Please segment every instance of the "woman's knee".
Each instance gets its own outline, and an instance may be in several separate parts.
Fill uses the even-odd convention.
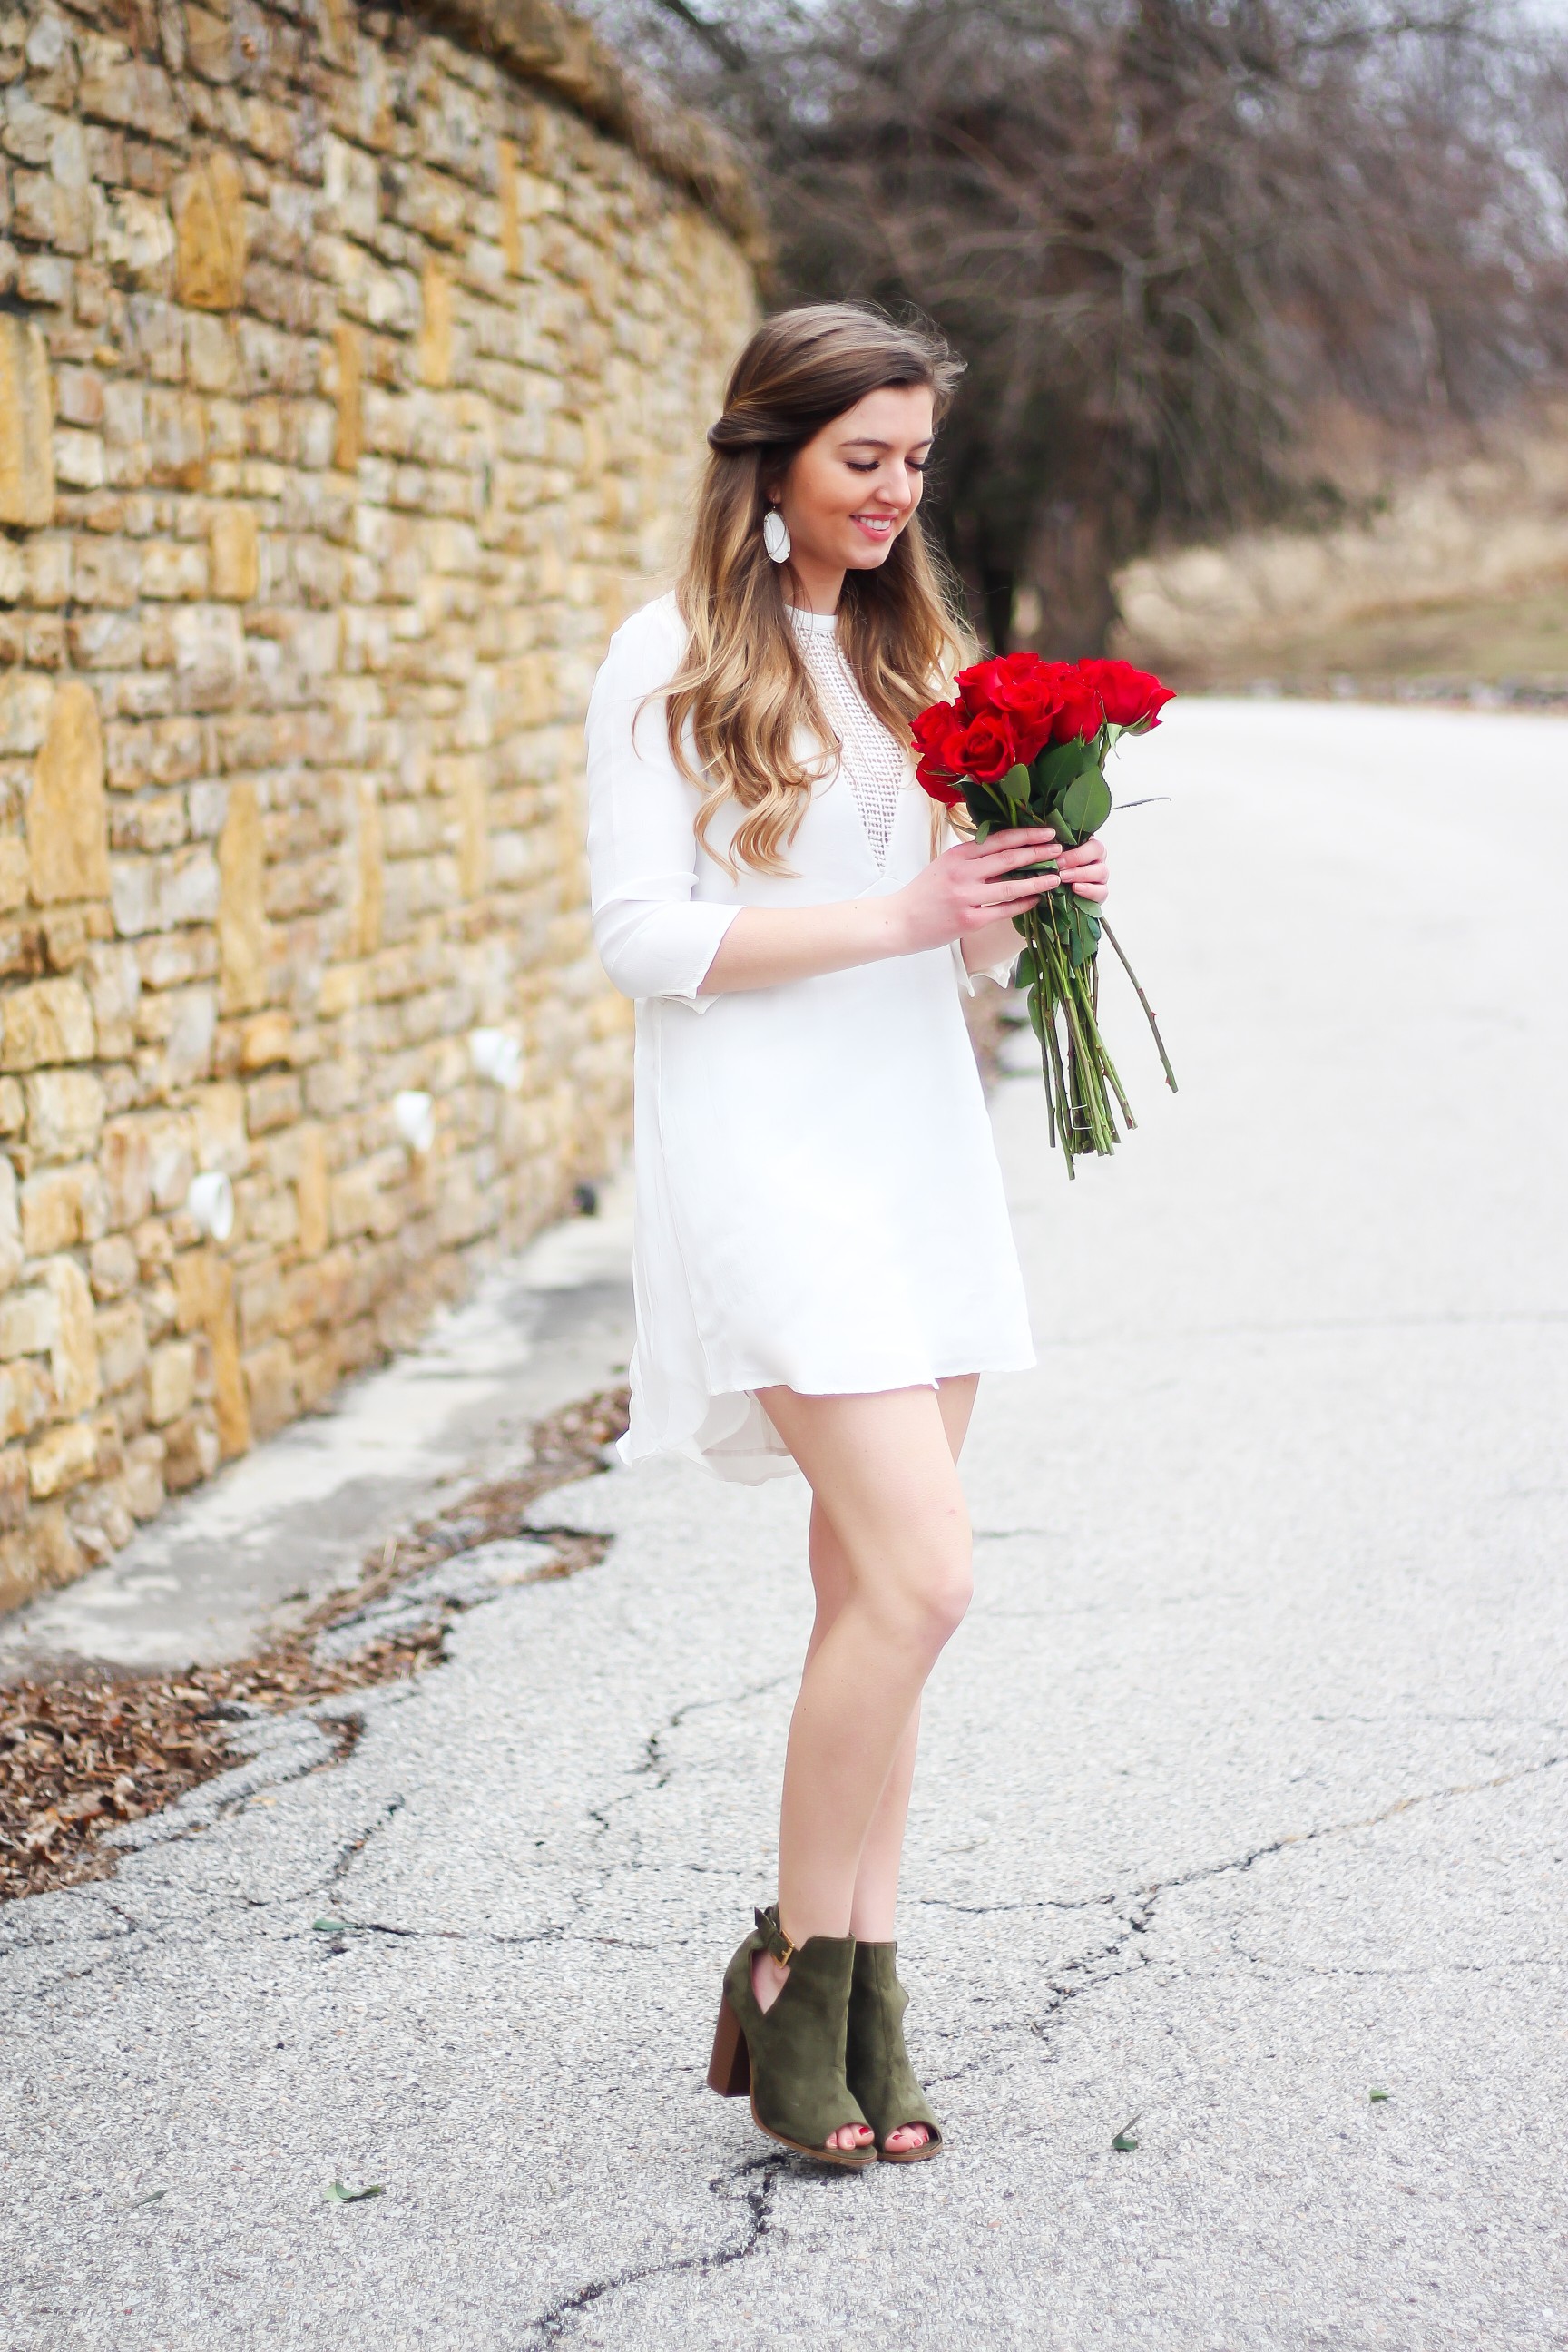
[[[968,1529],[948,1531],[942,1541],[922,1540],[910,1545],[894,1573],[887,1579],[882,1596],[885,1607],[898,1621],[901,1633],[935,1654],[962,1623],[973,1595],[973,1568]]]

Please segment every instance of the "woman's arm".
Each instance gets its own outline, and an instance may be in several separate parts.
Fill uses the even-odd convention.
[[[976,971],[995,964],[1022,946],[1011,919],[1059,885],[1058,877],[1019,875],[1013,869],[1037,863],[1055,853],[1056,836],[1047,828],[1027,828],[992,835],[984,843],[966,842],[946,851],[903,889],[888,897],[788,908],[743,908],[731,924],[698,990],[700,997],[776,985],[963,940],[966,967]],[[1106,887],[1104,847],[1093,840],[1078,850],[1058,853],[1061,874],[1080,896],[1103,898]]]
[[[1013,869],[1048,858],[1055,850],[1055,835],[1047,828],[1027,828],[993,835],[984,842],[963,842],[932,861],[913,882],[889,896],[813,907],[742,909],[726,933],[699,989],[701,996],[771,986],[936,947],[982,932],[1010,930],[1012,918],[1058,885],[1055,877],[1022,876]]]

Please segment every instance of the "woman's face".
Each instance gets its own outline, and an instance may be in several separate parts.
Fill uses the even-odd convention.
[[[933,433],[933,395],[928,386],[886,387],[871,393],[820,431],[795,457],[776,497],[790,534],[795,562],[826,572],[874,569],[885,562],[891,544],[917,509]]]

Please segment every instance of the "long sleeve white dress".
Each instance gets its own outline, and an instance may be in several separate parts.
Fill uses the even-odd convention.
[[[837,648],[834,617],[792,612],[802,651],[842,749],[834,772],[818,783],[788,855],[791,875],[730,874],[694,840],[700,796],[670,756],[660,695],[680,665],[686,633],[672,594],[644,608],[616,633],[587,712],[589,853],[595,943],[611,981],[637,1002],[635,1074],[636,1186],[634,1267],[637,1326],[626,1461],[673,1451],[752,1484],[795,1467],[755,1392],[776,1382],[810,1393],[868,1392],[927,1384],[950,1374],[1027,1368],[1034,1360],[1025,1296],[989,1121],[958,992],[972,986],[957,949],[944,947],[765,989],[698,996],[726,929],[742,907],[819,904],[895,893],[931,858],[930,802],[914,779],[912,758],[870,712]],[[721,853],[743,814],[731,803],[713,819],[709,836]]]

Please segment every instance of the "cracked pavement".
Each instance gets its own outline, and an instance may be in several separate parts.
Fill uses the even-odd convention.
[[[535,1522],[609,1538],[602,1560],[561,1581],[498,1583],[453,1621],[441,1667],[331,1703],[363,1726],[340,1763],[327,1719],[299,1725],[175,1811],[113,1877],[0,1911],[5,2111],[0,2175],[0,2344],[8,2352],[186,2352],[186,2347],[668,2346],[692,2352],[820,2340],[1266,2352],[1369,2345],[1469,2352],[1568,2345],[1564,1864],[1568,1750],[1562,1447],[1568,1328],[1561,1186],[1565,1013],[1555,962],[1568,841],[1562,721],[1519,717],[1197,703],[1135,752],[1121,789],[1173,796],[1116,827],[1120,930],[1160,1011],[1184,1092],[1165,1099],[1113,975],[1107,1020],[1143,1125],[1115,1161],[1064,1181],[1032,1076],[1003,1085],[994,1108],[1035,1305],[1038,1370],[985,1384],[968,1461],[980,1592],[931,1688],[903,1908],[911,2039],[952,2142],[937,2164],[818,2176],[701,2087],[722,1961],[772,1885],[772,1808],[806,1608],[800,1488],[727,1489],[676,1465],[542,1496]],[[1465,793],[1485,773],[1517,848],[1506,895],[1485,876]],[[331,2181],[385,2191],[361,2204],[327,2202]]]

